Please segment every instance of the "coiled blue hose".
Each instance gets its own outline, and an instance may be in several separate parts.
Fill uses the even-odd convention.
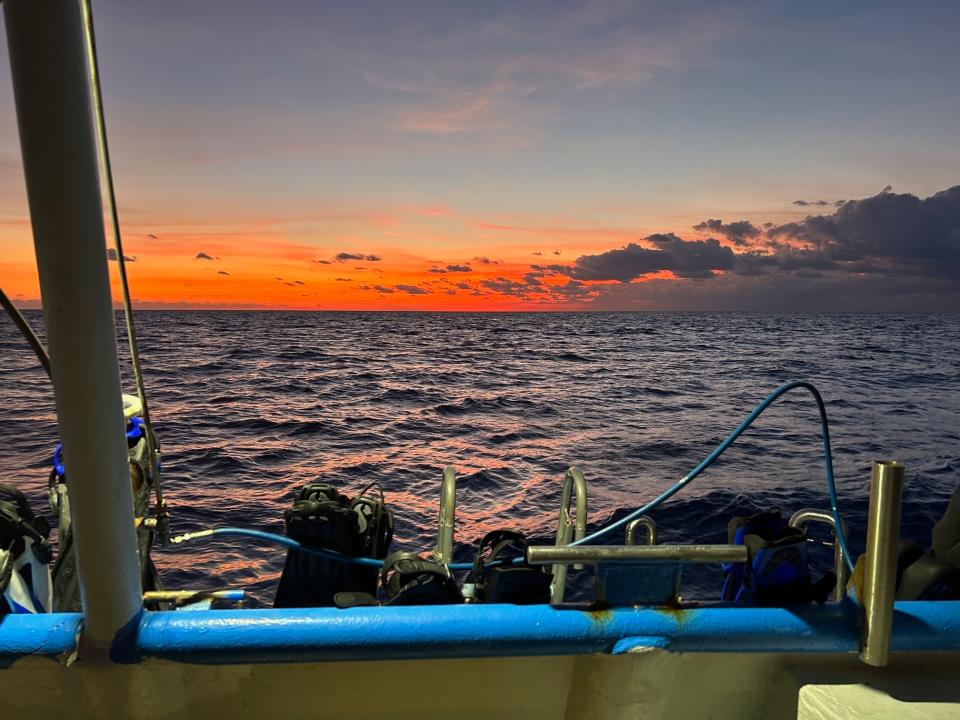
[[[821,426],[827,487],[831,510],[836,526],[836,536],[849,570],[853,570],[853,561],[847,543],[839,510],[826,408],[821,395],[812,383],[800,380],[788,383],[771,392],[711,453],[683,478],[649,502],[620,519],[572,543],[573,546],[588,544],[623,527],[636,518],[653,510],[688,485],[722,455],[767,408],[784,394],[798,388],[806,389],[813,396],[818,408]],[[243,536],[266,541],[330,559],[370,567],[383,567],[383,560],[349,556],[327,549],[305,545],[288,537],[258,530],[227,527],[187,534],[171,540],[172,545],[208,537],[231,536]],[[453,571],[470,570],[473,563],[452,563],[447,566]]]

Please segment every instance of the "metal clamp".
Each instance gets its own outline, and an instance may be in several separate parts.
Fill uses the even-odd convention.
[[[656,525],[653,519],[645,514],[631,521],[626,527],[625,538],[625,545],[631,546],[636,544],[636,531],[638,527],[643,527],[646,532],[646,545],[657,545],[657,530]]]
[[[564,475],[560,509],[558,520],[555,546],[559,547],[568,545],[574,537],[578,540],[586,536],[587,516],[587,499],[586,482],[582,472],[577,467],[570,467]],[[567,564],[555,564],[552,569],[554,578],[552,586],[551,599],[552,603],[561,603],[564,597],[567,573]],[[571,518],[570,507],[574,490],[576,491],[576,507],[575,518]],[[575,565],[575,569],[582,569],[582,565]]]
[[[452,563],[455,527],[456,493],[456,472],[452,466],[446,466],[443,470],[443,475],[438,520],[437,545],[433,553],[434,557],[438,562],[446,564]]]
[[[789,519],[789,526],[802,530],[811,522],[826,524],[832,529],[834,537],[834,571],[837,579],[833,594],[833,600],[840,602],[844,598],[848,575],[847,568],[841,545],[837,539],[837,528],[832,512],[808,508],[797,511]],[[847,535],[848,531],[846,522],[841,519],[843,535]]]

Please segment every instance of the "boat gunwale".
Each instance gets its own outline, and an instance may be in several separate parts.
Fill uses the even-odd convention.
[[[592,611],[577,607],[494,605],[460,605],[421,607],[386,607],[220,610],[143,612],[133,640],[117,638],[131,649],[111,656],[114,662],[130,663],[158,657],[183,662],[220,664],[603,654],[617,654],[646,647],[663,648],[673,652],[818,653],[857,653],[860,644],[859,605],[848,599],[838,604],[784,608],[715,606],[674,609],[642,607]],[[80,613],[0,616],[0,668],[26,656],[64,657],[75,654],[82,624]],[[960,651],[960,601],[906,601],[896,603],[891,647],[894,652]]]

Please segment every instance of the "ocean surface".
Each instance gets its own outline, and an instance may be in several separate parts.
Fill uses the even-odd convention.
[[[595,528],[654,497],[692,468],[769,392],[789,380],[808,379],[823,392],[830,417],[839,495],[855,551],[862,551],[870,464],[876,458],[896,458],[908,466],[902,534],[928,547],[931,528],[960,480],[960,316],[927,314],[825,315],[680,313],[512,314],[227,312],[139,312],[140,351],[155,425],[163,446],[163,483],[175,533],[229,525],[283,532],[282,512],[305,482],[322,478],[351,492],[378,480],[396,517],[395,547],[427,551],[435,542],[441,470],[448,463],[458,470],[457,558],[470,559],[473,544],[490,529],[513,526],[541,542],[553,542],[563,472],[576,464],[588,477],[590,526]],[[817,409],[807,394],[795,391],[776,404],[704,475],[654,513],[662,542],[723,542],[729,518],[768,509],[828,508]],[[57,434],[51,385],[10,322],[0,316],[0,481],[15,483],[29,493],[35,508],[47,510],[45,487]],[[190,589],[245,588],[251,605],[270,605],[286,551],[280,548],[238,538],[153,552],[167,587]],[[715,599],[722,581],[718,569],[687,573],[683,596]],[[589,578],[572,578],[572,596],[589,592]],[[32,311],[28,317],[42,335],[42,316]],[[817,562],[829,566],[830,549],[820,549]],[[125,391],[135,390],[125,363]]]

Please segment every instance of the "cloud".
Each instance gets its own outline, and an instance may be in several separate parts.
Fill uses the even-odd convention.
[[[302,286],[306,284],[303,281],[299,280],[295,280],[293,285]]]
[[[221,270],[217,272],[218,275],[229,276],[230,274],[229,272],[222,270]]]
[[[543,274],[568,274],[570,267],[568,266],[556,264],[545,265],[535,264],[531,264],[530,267],[533,270]]]
[[[393,287],[399,291],[412,295],[421,295],[430,294],[430,291],[417,286],[404,284],[398,284]]]
[[[196,254],[195,259],[200,260],[204,260],[209,261],[218,260],[221,258],[214,256],[212,256],[204,252],[200,252]]]
[[[540,251],[537,251],[532,253],[533,256],[543,256],[544,253]]]
[[[151,239],[158,239],[158,236],[155,234],[151,234],[153,233],[147,235],[147,237]]]
[[[497,277],[499,278],[482,280],[479,284],[488,289],[502,294],[518,296],[524,297],[530,292],[530,288],[525,284],[502,277]]]
[[[473,258],[473,260],[479,263],[485,265],[500,264],[503,262],[500,260],[495,260],[485,257],[478,256]]]
[[[315,263],[323,264],[325,265],[329,265],[333,263],[329,260],[319,259],[315,260],[312,261]]]
[[[761,236],[761,230],[746,219],[725,224],[720,219],[708,219],[692,227],[694,230],[722,235],[735,244],[742,246],[749,245],[748,241]]]
[[[427,271],[435,274],[458,273],[463,273],[472,272],[472,267],[468,264],[451,264],[446,266],[443,268],[431,268]]]
[[[960,309],[960,185],[922,199],[911,194],[895,194],[888,187],[873,197],[842,202],[830,214],[810,215],[800,221],[770,227],[756,239],[764,239],[764,246],[737,253],[713,239],[690,241],[671,233],[648,236],[643,244],[631,243],[621,248],[579,257],[572,266],[530,266],[534,272],[525,276],[526,293],[547,270],[581,282],[582,287],[568,286],[564,293],[551,285],[550,298],[570,297],[595,309],[665,308],[678,309],[830,311],[835,310],[929,310]],[[667,269],[677,278],[643,277]],[[521,292],[519,287],[502,286],[501,291]],[[619,281],[612,284],[590,285],[591,281]],[[716,224],[702,228],[718,233]]]
[[[709,278],[715,275],[715,270],[729,270],[735,266],[735,255],[729,247],[721,246],[716,239],[686,241],[671,233],[651,235],[645,239],[656,247],[649,249],[632,242],[623,248],[612,250],[596,255],[587,255],[577,258],[573,267],[565,273],[574,279],[595,281],[608,280],[628,282],[649,274],[668,270],[678,277],[691,278]]]
[[[108,261],[116,262],[118,260],[118,256],[117,252],[115,248],[107,248],[106,253]],[[123,259],[127,262],[136,262],[136,256],[129,256],[124,253]]]
[[[456,288],[467,290],[471,288],[470,284],[466,282],[459,282],[455,284]]]
[[[901,275],[924,277],[948,277],[960,280],[960,184],[924,199],[910,194],[892,193],[889,187],[869,198],[847,201],[831,215],[811,215],[803,220],[774,227],[766,232],[773,241],[801,243],[801,250],[781,248],[776,254],[783,267],[800,260],[805,267],[815,267],[826,270],[838,270],[858,273],[884,271],[894,271]]]
[[[501,7],[489,6],[465,24],[458,18],[445,33],[443,11],[432,12],[430,21],[408,31],[405,47],[456,48],[456,62],[438,65],[422,52],[394,53],[388,62],[367,61],[359,72],[369,88],[396,102],[387,114],[388,127],[394,131],[448,137],[460,135],[537,138],[539,126],[571,103],[579,105],[582,94],[632,93],[661,74],[714,62],[711,50],[719,39],[729,36],[738,26],[729,12],[700,9],[681,13],[664,11],[658,4],[599,1],[551,6],[547,13],[537,3],[507,3]]]
[[[792,205],[799,207],[841,207],[847,200],[842,199],[831,201],[821,200],[801,200],[803,199],[793,201]],[[887,185],[881,192],[889,192],[892,190],[892,186]]]
[[[352,281],[352,278],[344,277],[337,277],[334,281],[341,282],[348,282]]]
[[[379,255],[372,254],[341,252],[336,254],[335,258],[337,261],[344,262],[349,260],[358,261],[365,261],[376,262],[382,259]]]
[[[374,285],[373,288],[376,292],[383,294],[392,294],[396,291],[394,289],[380,285]]]

